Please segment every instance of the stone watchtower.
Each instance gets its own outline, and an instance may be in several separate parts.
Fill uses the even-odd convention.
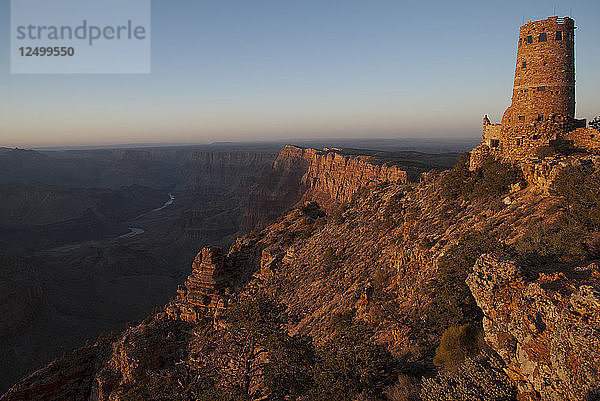
[[[538,156],[540,148],[549,147],[560,149],[573,146],[573,140],[565,140],[567,134],[578,128],[585,127],[585,120],[575,120],[575,81],[574,20],[568,17],[562,18],[555,16],[539,21],[529,22],[521,26],[518,41],[517,59],[511,104],[504,113],[501,124],[492,124],[486,115],[483,121],[483,139],[480,145],[473,150],[471,157],[471,168],[479,167],[485,156],[490,155],[502,161],[513,162]]]
[[[555,118],[561,118],[568,122],[574,120],[575,112],[575,94],[574,21],[570,18],[551,17],[545,20],[527,23],[520,28],[512,101],[511,106],[506,110],[502,119],[503,126],[517,129],[539,121],[545,121]]]

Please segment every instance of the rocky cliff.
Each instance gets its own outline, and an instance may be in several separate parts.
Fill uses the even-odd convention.
[[[287,145],[280,152],[273,165],[273,169],[256,186],[250,196],[250,200],[242,222],[242,228],[248,230],[254,227],[262,227],[301,200],[319,202],[326,210],[332,211],[343,202],[347,202],[362,188],[382,182],[406,183],[408,178],[407,171],[400,166],[389,163],[364,155],[345,154],[343,150],[325,148],[320,150]]]
[[[483,325],[487,342],[505,361],[507,374],[516,382],[523,397],[533,400],[551,401],[597,399],[600,381],[600,268],[596,262],[567,268],[526,269],[512,260],[502,259],[488,255],[479,258],[467,282],[484,315]]]
[[[221,145],[216,146],[142,149],[110,149],[44,152],[12,150],[0,153],[0,317],[0,355],[0,393],[4,392],[20,378],[64,352],[95,338],[101,333],[123,330],[127,322],[142,319],[157,305],[164,305],[173,296],[178,283],[183,283],[194,256],[204,244],[227,246],[236,239],[249,189],[271,167],[279,148],[274,146]],[[128,235],[130,227],[143,229],[140,235]],[[170,193],[176,199],[161,210]]]

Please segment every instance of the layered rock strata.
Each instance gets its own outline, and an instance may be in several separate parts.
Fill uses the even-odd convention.
[[[203,317],[207,316],[207,312],[215,312],[225,307],[227,302],[226,291],[227,267],[224,262],[223,249],[214,247],[215,248],[204,248],[196,257],[192,265],[192,272],[185,282],[183,286],[179,286],[176,297],[167,305],[165,310],[168,316],[172,318],[189,322],[196,322]]]
[[[257,184],[250,196],[250,201],[241,224],[242,231],[248,231],[257,227],[261,228],[300,201],[316,201],[329,213],[342,203],[350,201],[354,194],[363,188],[380,183],[405,183],[409,180],[407,171],[395,164],[382,162],[365,155],[345,154],[343,150],[335,148],[327,148],[320,150],[287,145],[280,152],[273,165],[273,169]]]

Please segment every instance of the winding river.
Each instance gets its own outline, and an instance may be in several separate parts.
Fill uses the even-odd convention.
[[[173,204],[175,200],[175,196],[171,193],[168,193],[169,200],[164,203],[163,206],[154,209],[148,212],[142,214],[133,219],[134,221],[139,219],[145,216],[162,210],[168,207]],[[144,233],[145,231],[144,229],[137,227],[127,227],[131,231],[128,233],[115,238],[116,239],[122,239],[131,238]]]
[[[113,238],[114,240],[118,240],[129,239],[146,232],[143,228],[135,227],[128,227],[129,231],[128,233]],[[87,242],[66,245],[48,250],[50,252],[58,252],[62,253],[71,251],[78,248],[87,243],[92,243],[97,241],[85,241]],[[174,203],[175,199],[173,194],[169,193],[169,200],[167,201],[160,207],[144,213],[131,220],[133,221],[137,220],[144,216],[160,211],[170,206]]]

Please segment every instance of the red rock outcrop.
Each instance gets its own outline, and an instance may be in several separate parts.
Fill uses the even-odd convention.
[[[586,398],[596,394],[600,386],[600,338],[597,334],[600,330],[600,266],[595,263],[576,267],[569,271],[563,269],[559,271],[529,272],[511,260],[484,255],[477,261],[467,282],[478,304],[484,313],[485,341],[503,358],[507,366],[507,373],[517,384],[523,399],[550,401],[592,399]]]
[[[195,322],[207,316],[207,312],[214,312],[225,307],[227,300],[226,293],[227,267],[224,262],[223,252],[221,248],[204,248],[196,257],[192,266],[192,272],[185,282],[184,286],[179,286],[176,298],[167,305],[166,309],[167,315],[171,318],[191,322]]]
[[[166,319],[159,315],[148,322],[128,329],[112,345],[112,353],[106,363],[99,369],[94,381],[94,400],[103,401],[119,401],[123,393],[147,379],[149,371],[159,371],[165,369],[172,369],[178,361],[185,356],[191,334],[190,325],[184,322],[177,322]]]
[[[303,195],[303,200],[307,201],[316,200],[326,208],[330,210],[341,203],[350,201],[353,195],[361,189],[376,184],[385,182],[396,183],[407,183],[407,172],[395,165],[387,164],[376,164],[367,156],[344,155],[339,149],[325,149],[321,151],[313,149],[292,149],[288,146],[282,152],[289,150],[296,154],[301,150],[301,157],[308,160],[309,168],[302,178],[302,184],[307,188],[307,192]]]

